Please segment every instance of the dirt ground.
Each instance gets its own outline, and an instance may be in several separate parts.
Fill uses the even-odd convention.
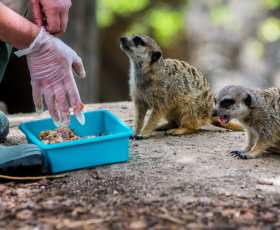
[[[280,155],[269,153],[258,159],[244,160],[239,160],[228,154],[233,150],[240,149],[245,141],[245,133],[229,131],[211,126],[205,126],[195,133],[178,137],[164,136],[164,132],[154,132],[152,137],[147,140],[130,140],[129,161],[122,163],[106,165],[66,172],[67,177],[61,179],[17,182],[1,180],[0,189],[0,229],[154,229],[262,229],[271,230],[280,228]],[[25,137],[17,127],[20,123],[49,117],[48,111],[39,116],[35,114],[20,114],[8,116],[10,123],[10,133],[4,145],[14,145],[26,143]],[[121,102],[119,103],[95,104],[85,106],[85,112],[94,110],[105,109],[110,111],[131,127],[133,122],[133,106],[131,102]]]

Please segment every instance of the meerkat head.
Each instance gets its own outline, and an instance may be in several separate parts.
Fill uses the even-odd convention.
[[[227,86],[223,88],[217,93],[215,94],[213,102],[213,109],[211,113],[212,117],[219,117],[221,123],[223,124],[227,124],[230,120],[235,118],[241,120],[247,115],[249,114],[251,105],[252,105],[252,96],[246,88],[242,86],[236,86],[230,85],[232,86]]]
[[[148,67],[153,66],[157,63],[161,62],[162,58],[162,53],[160,48],[154,40],[149,37],[144,35],[135,34],[131,37],[127,36],[122,36],[120,40],[121,42],[120,48],[124,51],[135,64],[137,69],[141,68],[145,66]]]

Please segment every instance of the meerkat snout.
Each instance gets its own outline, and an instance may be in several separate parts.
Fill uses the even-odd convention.
[[[213,109],[211,113],[212,117],[217,117],[217,111]]]
[[[123,42],[127,39],[126,38],[125,36],[121,36],[120,41]]]

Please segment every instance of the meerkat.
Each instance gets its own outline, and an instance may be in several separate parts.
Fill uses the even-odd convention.
[[[212,116],[219,117],[222,124],[227,124],[232,119],[238,119],[245,128],[247,132],[247,138],[245,146],[240,150],[231,151],[231,154],[236,154],[237,158],[246,159],[257,158],[261,156],[262,152],[266,150],[273,152],[280,153],[280,88],[270,88],[265,90],[246,88],[242,86],[234,86],[227,86],[221,89],[214,97]]]
[[[120,40],[121,42],[120,48],[126,53],[130,60],[130,95],[134,103],[135,108],[134,123],[134,135],[130,138],[138,140],[149,138],[154,130],[159,131],[166,131],[165,135],[180,135],[192,133],[199,129],[201,126],[212,123],[214,125],[225,128],[235,130],[243,130],[244,128],[238,124],[230,123],[226,125],[222,125],[218,118],[211,117],[213,93],[208,83],[203,75],[193,66],[186,62],[172,59],[163,59],[161,49],[154,40],[147,36],[135,34],[130,37],[122,36]],[[140,134],[144,121],[148,109],[151,109],[151,113],[145,126],[141,134]],[[162,117],[166,119],[167,123],[155,128]]]

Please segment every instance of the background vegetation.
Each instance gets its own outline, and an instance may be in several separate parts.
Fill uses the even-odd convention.
[[[164,0],[96,0],[94,5],[92,0],[73,0],[73,7],[71,8],[67,33],[60,38],[74,49],[83,59],[90,80],[77,82],[83,99],[86,103],[119,101],[128,100],[128,78],[129,62],[127,57],[119,48],[119,40],[122,35],[131,35],[135,33],[144,34],[153,38],[162,48],[164,57],[185,60],[197,67],[207,78],[214,91],[228,84],[240,84],[250,87],[259,87],[264,88],[274,86],[280,86],[280,0],[261,0],[257,1],[251,0],[244,1],[240,0],[217,0],[213,1],[197,0],[193,1],[181,0],[168,1]],[[10,65],[0,86],[0,100],[4,101],[8,106],[10,113],[19,112],[29,112],[34,111],[29,83],[28,71],[24,58],[20,60],[12,56]],[[14,81],[21,82],[20,87],[14,87]]]

